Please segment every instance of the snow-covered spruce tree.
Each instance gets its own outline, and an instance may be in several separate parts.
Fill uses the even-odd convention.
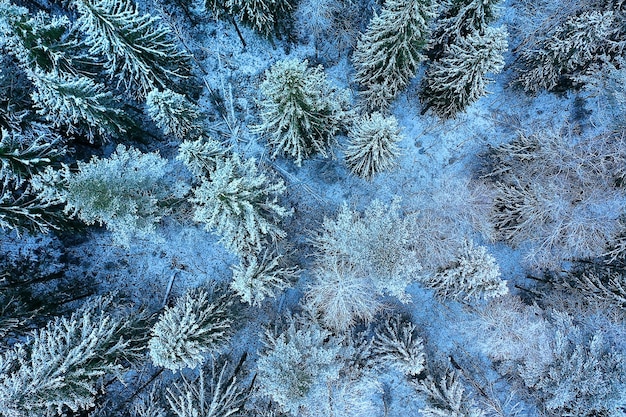
[[[42,11],[33,15],[29,13],[28,9],[16,6],[4,0],[0,4],[0,32],[3,36],[0,42],[9,53],[16,57],[21,68],[25,70],[32,70],[39,69],[45,72],[58,71],[64,73],[74,73],[77,61],[89,60],[84,51],[80,51],[80,43],[72,29],[72,24],[67,16],[52,16]]]
[[[416,326],[407,319],[396,314],[387,316],[384,321],[374,328],[375,335],[372,344],[372,352],[379,363],[384,364],[388,364],[395,368],[407,376],[414,377],[423,372],[426,368],[426,361],[422,338],[416,335]]]
[[[218,161],[222,161],[226,158],[228,149],[224,148],[219,142],[210,137],[206,139],[186,140],[179,145],[179,151],[176,159],[182,161],[197,179],[209,178],[216,169]]]
[[[370,322],[382,306],[375,288],[367,274],[363,269],[339,256],[331,255],[325,255],[320,258],[313,272],[314,280],[307,288],[304,301],[305,306],[318,317],[324,327],[340,332],[348,331],[353,325],[360,321]]]
[[[284,19],[292,10],[293,6],[290,0],[226,0],[225,3],[229,11],[234,15],[238,16],[243,23],[256,30],[265,36],[269,36],[275,30],[281,19]]]
[[[144,97],[155,88],[166,88],[172,80],[185,77],[187,72],[187,55],[180,51],[172,40],[173,36],[170,29],[161,23],[159,18],[147,14],[141,15],[132,0],[72,0],[79,14],[77,26],[85,35],[91,54],[100,55],[106,57],[106,70],[112,76],[116,76],[120,84],[130,89],[130,93],[138,97]]]
[[[350,140],[345,155],[346,164],[352,173],[368,180],[372,179],[375,174],[390,169],[395,166],[395,160],[399,155],[399,150],[396,144],[402,139],[396,118],[392,116],[385,117],[380,113],[376,112],[370,115],[356,119],[348,134]]]
[[[430,50],[429,55],[433,59],[439,59],[448,45],[457,43],[458,38],[466,37],[473,34],[483,34],[490,23],[496,19],[498,10],[497,4],[502,0],[452,0],[446,4],[446,9],[438,20],[436,28],[433,33],[432,40],[429,46]]]
[[[182,376],[182,382],[173,384],[172,388],[168,388],[166,396],[171,409],[177,417],[243,417],[249,415],[243,406],[249,395],[249,390],[238,377],[236,370],[232,371],[229,363],[225,361],[222,365],[214,363],[220,361],[212,361],[210,374],[205,368],[200,370],[198,378],[191,381]]]
[[[291,285],[297,278],[299,274],[298,268],[287,266],[282,258],[284,257],[269,249],[265,249],[260,256],[250,255],[242,258],[240,263],[236,265],[232,268],[233,276],[230,287],[236,294],[240,296],[242,301],[254,306],[258,306],[267,298],[273,298],[280,292]]]
[[[395,200],[388,205],[376,200],[365,209],[363,214],[350,210],[345,203],[335,219],[324,219],[323,226],[313,240],[322,263],[324,257],[336,256],[342,258],[351,264],[363,269],[363,274],[369,278],[373,286],[379,294],[389,294],[397,297],[402,301],[406,301],[410,298],[405,291],[406,287],[418,277],[421,267],[418,261],[419,254],[414,246],[413,236],[416,219],[412,216],[401,216],[399,200]]]
[[[417,383],[416,388],[427,396],[427,406],[418,411],[427,417],[484,417],[487,415],[467,393],[456,371],[452,370],[447,370],[439,381],[430,374],[427,379]]]
[[[269,144],[273,149],[273,158],[282,153],[293,157],[297,165],[301,164],[302,160],[317,152],[325,157],[336,133],[342,126],[347,105],[347,91],[339,91],[330,84],[325,75],[321,66],[308,68],[308,61],[301,61],[294,59],[287,59],[276,63],[265,72],[265,79],[259,87],[265,97],[259,103],[261,108],[260,115],[262,122],[255,130],[266,136]]]
[[[544,89],[550,90],[565,82],[576,83],[577,76],[590,70],[597,71],[594,65],[603,65],[619,56],[626,46],[626,40],[620,38],[620,34],[623,30],[620,26],[621,19],[612,11],[586,11],[578,15],[569,17],[565,22],[555,28],[549,36],[536,38],[537,34],[531,34],[519,56],[516,82],[528,92],[534,93]]]
[[[434,16],[434,4],[429,0],[387,0],[380,16],[374,16],[367,29],[359,41],[352,57],[356,72],[355,79],[363,88],[362,96],[368,109],[386,109],[399,92],[405,88],[416,74],[419,65],[424,58],[421,52],[426,44],[429,33],[429,22]]]
[[[61,142],[61,138],[46,129],[29,130],[24,132],[8,131],[0,128],[0,182],[15,181],[17,188],[24,181],[59,158],[65,153],[65,149]]]
[[[64,225],[65,221],[62,210],[56,203],[44,200],[38,192],[27,186],[25,189],[18,189],[14,186],[14,182],[0,182],[0,229],[4,231],[10,230],[14,230],[19,234],[25,231],[41,233],[46,233],[52,230],[59,229]]]
[[[112,93],[105,90],[103,86],[84,76],[53,73],[46,73],[36,70],[27,72],[35,87],[31,96],[37,108],[38,113],[55,126],[64,126],[70,133],[77,127],[91,139],[97,134],[102,137],[119,136],[124,133],[131,122],[119,107],[119,103]]]
[[[500,278],[500,269],[495,259],[487,252],[487,248],[483,246],[476,246],[472,241],[466,241],[460,252],[456,261],[441,271],[427,278],[423,281],[426,286],[435,290],[437,296],[444,299],[464,300],[466,301],[475,299],[499,297],[508,293],[506,281]]]
[[[267,330],[265,339],[266,350],[260,354],[257,364],[257,384],[260,394],[268,396],[284,410],[295,415],[299,415],[299,411],[318,390],[327,390],[326,383],[338,379],[341,366],[339,359],[342,347],[337,339],[329,332],[310,322],[298,322],[292,319],[288,327],[279,335]]]
[[[78,161],[78,172],[71,172],[67,166],[57,172],[50,168],[34,177],[31,183],[47,201],[64,203],[66,213],[77,217],[88,225],[97,223],[104,224],[113,234],[114,239],[121,245],[128,246],[132,236],[154,237],[155,227],[167,210],[159,204],[172,195],[166,184],[161,180],[166,176],[167,161],[155,153],[144,154],[133,148],[118,145],[117,149],[109,158],[103,159],[94,156],[89,163]]]
[[[164,89],[163,91],[153,90],[147,95],[146,102],[146,109],[149,116],[166,135],[172,134],[179,139],[183,139],[191,137],[197,136],[201,133],[202,129],[200,122],[200,110],[196,105],[188,101],[184,95],[172,91],[168,89]]]
[[[152,329],[152,336],[148,344],[152,361],[155,365],[160,366],[176,371],[185,367],[194,368],[203,363],[208,353],[217,351],[222,348],[229,339],[231,334],[232,316],[229,310],[232,305],[232,299],[229,295],[213,296],[208,290],[200,288],[189,291],[178,299],[174,307],[167,308]]]
[[[221,241],[229,250],[241,254],[250,253],[261,249],[266,238],[272,240],[284,236],[285,232],[277,224],[283,218],[290,215],[291,211],[278,204],[278,199],[286,189],[284,182],[277,178],[271,178],[257,168],[256,161],[252,158],[243,162],[238,154],[234,154],[223,160],[219,160],[210,180],[204,180],[194,191],[190,201],[195,205],[194,220],[205,224],[207,230],[214,230],[221,237]]]
[[[487,27],[483,34],[475,33],[465,37],[458,37],[456,42],[448,47],[440,60],[433,62],[426,72],[420,93],[420,98],[424,106],[423,114],[430,108],[439,116],[443,118],[449,118],[453,117],[483,96],[487,94],[486,85],[492,81],[486,77],[486,73],[499,73],[504,66],[503,54],[508,47],[506,30],[502,27],[498,28]]]
[[[120,375],[123,368],[119,360],[131,354],[127,334],[127,319],[123,317],[114,318],[103,310],[110,301],[100,299],[85,306],[67,318],[56,318],[44,328],[37,331],[29,341],[24,344],[19,344],[0,356],[0,409],[4,417],[52,417],[71,410],[75,412],[93,407],[95,398],[100,389],[100,384],[106,375]]]

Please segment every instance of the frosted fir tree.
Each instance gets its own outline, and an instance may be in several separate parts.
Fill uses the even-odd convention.
[[[501,279],[500,269],[494,257],[489,254],[486,247],[474,245],[471,241],[466,241],[456,261],[441,271],[427,278],[425,282],[426,286],[435,290],[436,295],[444,299],[465,300],[485,299],[502,296],[508,294],[507,281]]]
[[[196,417],[200,416],[207,417],[237,417],[247,415],[244,405],[249,396],[249,389],[242,381],[241,376],[237,373],[238,367],[233,372],[229,363],[224,361],[223,365],[212,363],[210,371],[201,368],[198,377],[194,380],[189,380],[183,376],[181,382],[174,383],[172,387],[167,389],[166,397],[172,411],[178,417]]]
[[[210,181],[204,180],[194,191],[190,201],[195,205],[194,220],[205,224],[207,230],[213,230],[221,237],[221,241],[229,250],[241,254],[245,254],[260,250],[267,239],[272,240],[285,236],[285,232],[278,225],[280,220],[290,215],[291,211],[281,206],[278,200],[287,188],[282,180],[271,178],[257,168],[256,161],[252,158],[242,161],[237,153],[218,163]]]
[[[319,389],[326,390],[328,382],[338,379],[341,366],[339,360],[342,348],[336,338],[332,337],[331,333],[312,323],[306,322],[298,323],[293,319],[288,328],[278,335],[268,331],[265,340],[266,350],[261,353],[257,362],[257,385],[261,394],[268,396],[279,405],[282,409],[295,415],[299,413],[300,408],[306,405],[310,398],[314,396]]]
[[[286,18],[293,8],[293,6],[289,0],[225,0],[226,6],[232,14],[238,16],[243,23],[251,27],[266,36],[269,36],[276,28],[281,19]]]
[[[16,231],[18,235],[25,231],[40,233],[46,233],[52,230],[60,230],[66,223],[62,210],[55,202],[48,201],[42,198],[39,192],[28,186],[24,189],[17,189],[13,183],[0,182],[0,229],[4,231],[12,230]]]
[[[15,181],[15,186],[19,187],[28,179],[65,154],[65,149],[61,137],[51,132],[45,128],[20,132],[0,129],[0,181],[6,184],[11,181]]]
[[[224,148],[219,142],[210,137],[206,139],[201,138],[196,140],[185,140],[179,146],[179,152],[176,159],[182,161],[197,179],[209,178],[216,169],[218,164],[226,159],[228,149]]]
[[[236,265],[232,268],[233,276],[230,287],[236,294],[240,296],[242,301],[254,306],[259,306],[267,298],[272,298],[289,286],[296,280],[299,274],[298,268],[286,266],[282,256],[273,251],[265,249],[260,257],[251,255],[243,258],[240,263]]]
[[[116,152],[106,159],[94,157],[87,163],[78,161],[78,172],[72,172],[66,167],[59,171],[55,171],[50,168],[33,178],[31,182],[45,200],[65,205],[65,212],[77,217],[88,225],[97,223],[104,224],[111,231],[116,242],[124,246],[129,246],[131,237],[138,236],[154,238],[156,225],[167,210],[161,203],[174,195],[162,181],[166,174],[167,161],[155,153],[144,154],[133,148],[127,148],[123,145],[118,145]]]
[[[400,153],[397,143],[403,139],[395,117],[391,116],[387,117],[377,112],[367,116],[361,117],[355,121],[348,134],[350,139],[345,154],[346,164],[352,173],[368,180],[372,179],[375,174],[393,168],[396,160]]]
[[[448,45],[459,43],[457,39],[467,37],[474,34],[484,34],[489,24],[496,19],[498,11],[498,4],[502,0],[452,0],[446,4],[446,9],[439,19],[431,41],[429,55],[433,59],[438,60],[441,56]]]
[[[603,66],[605,62],[611,62],[614,56],[619,56],[626,46],[626,41],[619,38],[622,29],[619,24],[620,18],[611,11],[585,11],[576,16],[571,16],[563,23],[555,28],[550,36],[541,39],[521,50],[516,81],[528,92],[534,93],[544,89],[551,90],[564,81],[575,82],[578,75],[584,74],[588,70],[594,70],[594,64]]]
[[[100,55],[106,58],[106,70],[112,76],[117,77],[119,83],[130,89],[132,94],[138,97],[144,97],[154,88],[165,88],[174,80],[185,77],[188,71],[186,54],[180,51],[173,41],[173,36],[170,29],[161,23],[159,18],[146,14],[141,15],[132,0],[74,0],[73,4],[79,15],[76,26],[84,33],[92,55]]]
[[[119,136],[124,133],[130,125],[130,120],[119,107],[119,103],[112,93],[105,90],[103,86],[86,77],[78,75],[61,75],[57,73],[44,73],[40,71],[28,71],[29,77],[35,86],[35,90],[31,95],[39,113],[55,126],[65,126],[69,132],[75,131],[75,126],[87,134],[88,138],[93,139],[96,134],[102,137]]]
[[[426,44],[429,33],[429,22],[434,16],[434,4],[429,0],[387,0],[380,15],[374,17],[358,43],[352,58],[356,70],[355,81],[363,87],[362,96],[368,109],[386,109],[400,91],[404,89],[415,75],[424,57],[421,52]]]
[[[91,62],[92,60],[81,48],[80,42],[72,28],[71,20],[65,16],[52,16],[42,11],[33,15],[25,8],[16,6],[4,0],[0,4],[0,32],[3,36],[0,42],[12,55],[16,57],[22,69],[27,70],[39,70],[46,72],[75,73],[78,62]]]
[[[378,311],[383,307],[375,288],[364,269],[340,257],[340,256],[322,256],[313,271],[314,279],[307,288],[304,299],[304,305],[319,318],[321,324],[325,327],[337,332],[346,332],[359,322],[370,322]]]
[[[372,342],[372,352],[379,363],[386,363],[397,369],[407,376],[414,377],[426,370],[426,360],[423,343],[423,339],[418,336],[415,331],[416,327],[413,323],[397,315],[391,315],[386,318],[384,322],[377,326],[374,331],[375,336]]]
[[[199,289],[189,291],[178,299],[174,307],[166,309],[152,329],[152,336],[148,344],[151,359],[154,364],[175,371],[186,367],[194,368],[200,365],[205,361],[207,354],[218,351],[227,343],[231,335],[232,316],[229,310],[232,305],[232,301],[228,296],[214,297],[205,289]]]
[[[302,160],[316,153],[326,157],[335,135],[342,127],[347,105],[346,91],[339,91],[330,84],[325,75],[321,66],[308,68],[308,62],[290,59],[277,62],[265,73],[265,80],[259,85],[264,97],[260,102],[262,123],[255,129],[268,138],[268,143],[273,149],[272,157],[283,154],[293,157],[297,165],[301,165]]]
[[[5,417],[50,417],[58,415],[69,410],[75,412],[87,410],[95,405],[96,396],[100,391],[103,378],[108,375],[120,376],[123,369],[119,360],[132,354],[130,341],[126,336],[129,330],[126,317],[116,318],[105,312],[108,300],[104,299],[91,302],[67,318],[56,318],[44,328],[36,331],[28,342],[16,346],[0,356],[0,408]]]
[[[422,267],[416,260],[419,256],[414,244],[414,233],[413,225],[417,223],[414,216],[402,216],[399,201],[395,200],[387,205],[375,199],[366,209],[363,214],[351,210],[344,204],[335,219],[326,218],[318,235],[313,238],[313,242],[319,252],[318,256],[322,262],[325,257],[337,256],[362,269],[378,294],[388,294],[396,297],[404,302],[411,298],[404,289],[419,276]]]
[[[487,94],[486,85],[493,81],[486,77],[486,73],[499,73],[504,67],[503,53],[508,49],[507,33],[504,28],[495,28],[487,27],[483,35],[476,33],[462,38],[458,38],[455,44],[450,45],[440,60],[433,62],[426,72],[420,93],[420,98],[424,105],[423,113],[431,109],[439,116],[443,118],[449,118],[453,117],[483,96]]]
[[[445,373],[440,380],[436,380],[432,375],[429,375],[426,380],[419,382],[416,386],[418,390],[426,394],[428,406],[418,411],[427,417],[484,417],[487,415],[467,393],[456,371],[452,370]]]
[[[153,90],[147,95],[146,102],[146,109],[149,116],[166,135],[173,134],[176,138],[181,139],[200,135],[202,128],[200,121],[200,110],[196,105],[188,101],[184,95],[172,91],[168,89],[164,89],[163,91]]]

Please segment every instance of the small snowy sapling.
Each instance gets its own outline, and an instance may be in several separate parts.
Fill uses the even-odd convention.
[[[357,119],[349,131],[350,140],[345,153],[346,164],[352,173],[370,181],[376,173],[390,169],[395,166],[395,160],[399,155],[397,144],[402,139],[396,118],[392,116],[386,117],[377,112],[370,115]]]

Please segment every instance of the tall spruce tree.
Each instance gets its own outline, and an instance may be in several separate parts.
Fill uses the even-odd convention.
[[[56,72],[45,73],[37,70],[27,72],[35,87],[31,97],[37,107],[37,112],[53,125],[66,127],[69,133],[77,128],[85,134],[91,141],[97,133],[100,137],[120,136],[132,122],[119,107],[119,103],[112,93],[105,90],[103,86],[84,76],[78,75],[63,74]]]
[[[449,46],[441,59],[432,63],[425,75],[420,93],[420,97],[424,105],[423,113],[431,109],[439,116],[443,118],[451,118],[481,97],[487,94],[486,86],[491,80],[486,77],[487,72],[496,73],[501,71],[504,65],[503,54],[508,47],[506,30],[502,28],[495,28],[487,27],[483,35],[475,33],[467,37],[458,37],[456,43]]]
[[[87,43],[90,47],[90,53],[106,57],[106,70],[111,76],[115,75],[120,83],[129,88],[134,95],[142,98],[155,87],[163,88],[168,86],[171,80],[185,76],[187,72],[187,55],[179,50],[173,41],[171,30],[160,22],[160,19],[149,14],[140,14],[132,0],[74,0],[74,4],[79,14],[77,22],[78,28],[85,33]]]
[[[328,82],[321,66],[314,68],[307,68],[308,62],[291,59],[277,62],[265,73],[265,79],[260,88],[265,97],[260,103],[262,124],[257,127],[258,131],[266,135],[269,143],[274,149],[273,156],[283,153],[295,158],[295,163],[300,165],[303,159],[315,153],[327,156],[329,146],[335,134],[341,127],[344,119],[347,100],[346,93],[335,88]]]
[[[124,370],[119,360],[133,354],[129,337],[130,324],[125,318],[112,316],[109,312],[111,299],[99,298],[77,311],[68,318],[56,318],[45,327],[35,332],[30,340],[23,344],[18,344],[0,356],[0,414],[7,417],[50,417],[71,411],[75,412],[93,407],[103,377],[107,375],[119,375]]]
[[[429,0],[387,0],[380,16],[375,16],[370,23],[366,32],[359,41],[353,56],[353,61],[356,71],[355,80],[363,87],[362,96],[367,107],[371,109],[385,109],[399,92],[407,86],[416,73],[419,65],[424,58],[421,52],[426,44],[429,31],[428,26],[430,19],[434,17],[434,10],[433,3]]]
[[[428,54],[431,59],[440,59],[446,47],[447,46],[456,42],[457,38],[462,37],[466,37],[474,33],[483,34],[489,24],[494,21],[497,16],[497,4],[502,0],[452,0],[438,21],[437,26],[434,31]]]

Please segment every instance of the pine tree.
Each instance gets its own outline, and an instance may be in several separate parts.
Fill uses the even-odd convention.
[[[624,406],[626,383],[623,377],[626,366],[626,356],[611,339],[613,335],[603,329],[584,327],[579,324],[579,319],[568,314],[555,312],[552,318],[555,327],[550,332],[552,361],[546,364],[537,363],[531,352],[518,367],[520,375],[543,411],[550,416],[574,416],[589,417],[603,415],[618,417],[621,413],[620,407]]]
[[[65,16],[52,16],[42,11],[32,16],[27,9],[14,5],[4,0],[0,4],[0,32],[3,36],[2,42],[10,53],[17,58],[23,70],[34,70],[39,69],[45,72],[59,71],[65,73],[74,73],[76,61],[90,60],[80,49],[79,42],[74,33],[69,18]]]
[[[78,172],[71,172],[67,167],[57,172],[48,167],[46,171],[33,178],[32,183],[44,199],[51,202],[64,203],[66,213],[77,216],[88,225],[97,223],[106,225],[113,233],[114,239],[123,246],[129,246],[131,236],[154,236],[155,225],[167,211],[158,204],[167,198],[171,197],[171,193],[161,180],[166,174],[167,161],[155,153],[143,154],[137,150],[119,145],[114,153],[107,159],[93,157],[89,163],[78,162]]]
[[[105,375],[119,375],[124,368],[119,364],[120,359],[132,355],[130,341],[127,337],[128,327],[127,320],[122,317],[116,318],[105,312],[111,300],[98,299],[77,311],[68,318],[57,318],[50,322],[45,328],[38,330],[28,342],[16,346],[0,356],[0,408],[5,417],[51,417],[70,410],[74,412],[88,409],[94,406],[100,383]]]
[[[9,181],[15,181],[15,186],[18,187],[26,180],[59,158],[65,153],[65,149],[61,142],[61,138],[48,130],[43,128],[35,130],[33,129],[23,132],[0,130],[0,180],[6,184]]]
[[[226,295],[219,297],[214,297],[205,289],[189,291],[178,299],[175,306],[166,309],[152,329],[152,337],[148,344],[151,358],[154,364],[176,371],[186,367],[195,368],[203,363],[208,353],[218,351],[229,340],[231,333],[232,318],[229,310],[233,301]]]
[[[182,161],[197,179],[209,178],[216,169],[219,161],[223,161],[226,157],[228,151],[218,142],[210,137],[207,139],[198,139],[193,141],[185,140],[179,146],[179,152],[176,159]]]
[[[276,63],[265,73],[265,80],[261,83],[260,88],[265,97],[260,103],[262,124],[257,127],[257,131],[267,136],[269,145],[274,148],[273,158],[282,153],[293,157],[298,166],[303,160],[316,152],[327,157],[329,146],[333,140],[334,134],[342,127],[347,99],[346,92],[337,90],[328,82],[321,66],[307,69],[308,61],[284,60]]]
[[[36,89],[31,95],[32,99],[38,108],[37,112],[42,115],[55,126],[66,126],[69,132],[73,131],[75,126],[81,128],[91,140],[96,133],[102,137],[119,136],[124,133],[130,124],[130,120],[118,106],[118,101],[111,92],[105,91],[103,86],[86,77],[78,75],[72,76],[53,73],[45,73],[38,71],[29,71],[28,74]]]
[[[226,0],[226,6],[232,15],[237,15],[243,23],[258,31],[265,36],[269,36],[279,23],[281,18],[286,17],[293,7],[289,0]]]
[[[483,35],[489,24],[495,20],[497,16],[498,9],[497,5],[502,0],[452,0],[446,5],[446,9],[443,14],[438,20],[437,28],[434,31],[432,40],[429,46],[429,56],[434,60],[440,59],[444,51],[449,45],[458,43],[459,38],[464,38],[474,34]]]
[[[19,234],[25,231],[42,233],[46,233],[51,230],[57,230],[66,224],[63,214],[62,207],[54,202],[47,201],[41,197],[39,193],[28,186],[24,189],[18,189],[11,183],[2,182],[0,185],[0,227],[3,231],[10,230],[14,230]]]
[[[486,94],[486,85],[491,81],[486,76],[487,72],[496,73],[501,71],[504,65],[503,54],[507,48],[507,34],[504,28],[495,28],[487,27],[484,34],[473,34],[466,37],[457,38],[457,43],[450,45],[440,60],[433,62],[426,72],[422,85],[420,97],[424,105],[423,113],[429,109],[433,109],[436,114],[443,118],[451,118]]]
[[[350,142],[345,152],[346,164],[352,173],[368,180],[372,179],[375,174],[390,169],[395,166],[395,160],[399,155],[399,150],[396,144],[403,139],[394,116],[385,117],[377,112],[370,115],[357,119],[349,131]]]
[[[187,56],[179,50],[172,40],[171,30],[162,24],[159,19],[148,14],[141,15],[132,0],[74,0],[73,3],[79,14],[77,22],[78,28],[84,32],[91,54],[100,55],[106,57],[106,69],[109,74],[118,78],[119,83],[130,89],[133,95],[144,97],[154,88],[166,88],[171,80],[185,77],[187,72]]]
[[[277,198],[284,193],[286,188],[283,180],[273,180],[259,170],[253,157],[243,162],[238,154],[233,154],[231,157],[219,162],[209,181],[205,179],[194,191],[194,195],[190,201],[195,204],[194,220],[205,224],[208,230],[214,229],[228,249],[237,253],[244,254],[260,250],[265,239],[275,239],[286,235],[278,225],[279,220],[292,213],[280,205]]]
[[[167,135],[171,134],[180,139],[197,136],[201,133],[202,129],[200,122],[200,110],[196,105],[188,101],[184,95],[176,93],[168,89],[164,89],[163,91],[153,90],[147,95],[146,101],[147,113],[157,125]]]
[[[456,371],[447,371],[439,380],[435,380],[431,374],[426,379],[417,384],[417,389],[427,395],[428,406],[418,411],[427,417],[485,417],[486,414],[467,393],[460,380]]]
[[[490,298],[502,296],[508,293],[508,288],[505,281],[500,278],[500,269],[495,259],[489,254],[484,246],[476,246],[470,241],[466,241],[464,246],[456,261],[451,265],[427,279],[425,283],[429,288],[433,288],[438,296],[442,298],[469,300],[471,299]]]
[[[408,320],[397,315],[389,315],[384,322],[375,328],[375,335],[372,344],[372,352],[378,361],[389,364],[407,376],[414,377],[418,375],[424,371],[426,367],[423,339],[415,334],[416,326]]]
[[[281,291],[290,286],[291,282],[295,281],[299,273],[298,268],[285,266],[282,256],[266,248],[261,256],[248,256],[243,258],[240,263],[232,268],[233,272],[233,277],[230,285],[231,289],[241,297],[242,301],[257,307],[267,298],[275,297]]]
[[[237,370],[231,371],[228,362],[224,362],[220,369],[215,369],[216,365],[212,363],[211,372],[201,369],[197,379],[190,381],[183,376],[181,383],[174,383],[172,388],[167,389],[167,399],[174,414],[178,417],[243,417],[249,414],[243,407],[249,395],[249,390],[245,387],[240,379]]]
[[[380,16],[375,16],[370,23],[367,30],[358,43],[353,56],[353,62],[356,70],[355,79],[364,89],[362,95],[366,105],[370,109],[386,109],[399,92],[405,88],[416,74],[420,63],[424,58],[421,52],[425,45],[429,34],[428,23],[434,16],[433,3],[429,0],[387,0]]]
[[[326,384],[330,381],[336,380],[341,367],[338,363],[341,347],[337,338],[332,337],[331,333],[312,323],[298,323],[293,319],[288,328],[278,335],[268,331],[265,342],[266,348],[265,352],[261,353],[257,362],[257,383],[261,393],[268,396],[284,410],[297,415],[300,409],[315,393],[320,388],[326,390]]]
[[[618,37],[622,30],[619,25],[620,19],[611,11],[587,11],[575,16],[571,16],[562,24],[558,26],[552,31],[551,35],[537,41],[521,51],[519,60],[517,82],[528,92],[534,93],[544,89],[551,90],[564,81],[576,82],[576,76],[582,74],[594,64],[602,65],[606,62],[611,62],[614,56],[619,56],[626,46],[626,41]]]

